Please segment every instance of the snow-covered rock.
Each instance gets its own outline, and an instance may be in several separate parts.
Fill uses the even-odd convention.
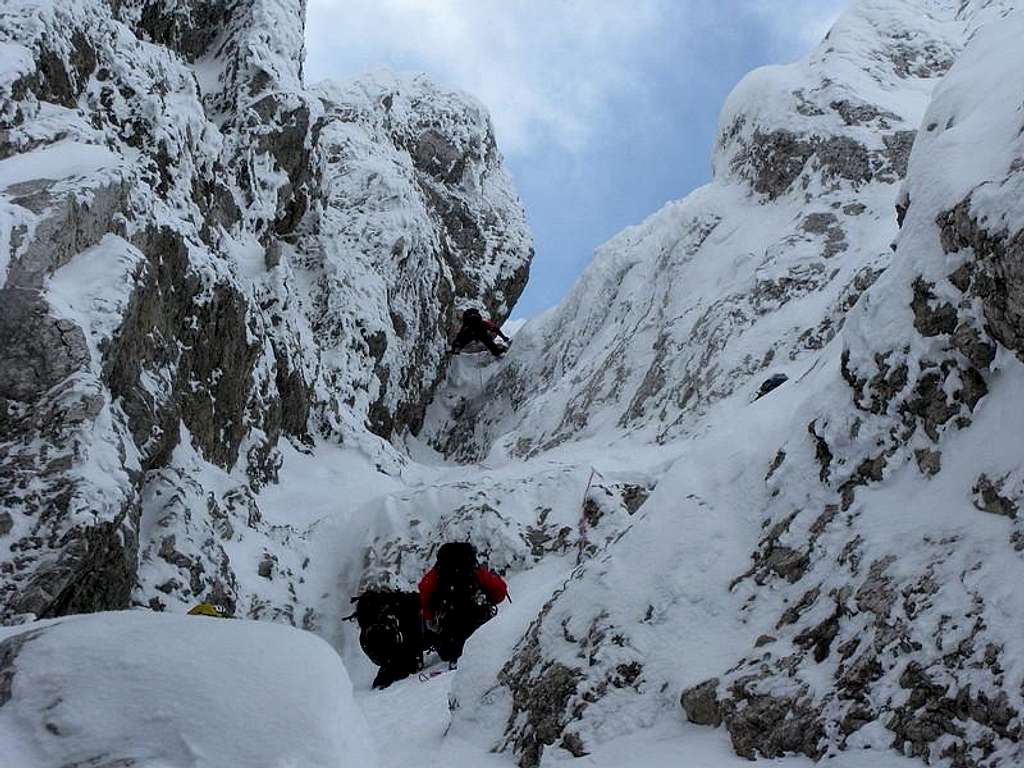
[[[432,425],[433,445],[454,458],[475,459],[498,447],[500,455],[527,456],[569,440],[609,432],[639,432],[661,442],[690,433],[714,404],[734,394],[751,394],[771,372],[802,373],[806,364],[841,329],[846,312],[890,263],[896,227],[892,211],[916,131],[933,85],[950,64],[964,37],[964,27],[941,2],[927,15],[904,3],[858,4],[840,19],[824,42],[802,62],[754,71],[737,86],[723,109],[713,159],[715,181],[685,199],[672,204],[603,245],[568,297],[557,307],[520,331],[508,363],[477,402],[466,403],[453,420]]]
[[[510,584],[513,600],[471,639],[457,672],[362,701],[384,746],[405,730],[390,763],[546,766],[587,754],[594,765],[667,764],[731,748],[742,758],[791,756],[857,766],[913,758],[963,768],[1022,763],[1024,621],[1020,387],[1024,385],[1021,51],[1024,17],[1011,0],[858,0],[804,61],[753,72],[723,107],[710,184],[608,242],[561,306],[521,328],[506,359],[441,361],[445,326],[470,301],[502,319],[526,278],[530,242],[481,106],[420,79],[378,73],[351,83],[302,87],[299,2],[30,2],[0,12],[0,119],[0,513],[2,613],[46,616],[134,603],[177,612],[204,596],[243,615],[310,627],[338,647],[360,688],[371,680],[346,600],[364,586],[412,587],[444,540],[469,538]],[[75,719],[101,694],[68,672]],[[54,632],[79,625],[36,622],[4,633]],[[236,623],[235,651],[265,640]],[[322,689],[303,677],[282,698]],[[113,650],[91,628],[82,642]]]
[[[325,642],[311,634],[275,624],[153,614],[139,611],[94,614],[0,630],[0,735],[5,765],[29,768],[76,765],[245,766],[375,766],[377,759],[363,714],[353,699],[351,683],[339,657]]]
[[[531,251],[530,238],[509,177],[501,165],[489,119],[483,107],[464,96],[438,88],[423,77],[399,78],[383,73],[345,84],[327,83],[313,90],[325,110],[316,135],[320,181],[312,215],[297,233],[295,264],[302,270],[297,278],[311,296],[308,312],[312,334],[325,340],[321,375],[333,394],[356,401],[343,409],[365,419],[373,432],[385,438],[420,428],[424,410],[445,367],[448,334],[459,322],[459,303],[471,297],[493,317],[505,318],[525,285]]]
[[[307,89],[302,82],[304,0],[165,1],[31,0],[0,9],[0,376],[0,532],[0,615],[51,615],[124,606],[132,599],[158,608],[213,596],[227,605],[265,606],[279,599],[234,574],[264,566],[230,559],[285,548],[281,541],[302,534],[262,525],[257,493],[278,476],[283,438],[308,451],[317,443],[344,441],[376,454],[382,469],[397,472],[404,459],[385,441],[417,429],[443,369],[449,327],[464,303],[477,303],[502,319],[522,290],[533,251],[521,208],[501,163],[486,112],[472,99],[417,78],[383,76]],[[273,610],[296,621],[307,609],[292,595]]]
[[[454,457],[501,460],[654,442],[678,457],[626,531],[553,593],[508,658],[455,681],[457,732],[482,731],[525,766],[599,750],[625,734],[660,725],[670,710],[700,725],[725,725],[738,755],[772,757],[800,753],[816,759],[845,750],[885,749],[954,766],[1002,766],[1022,761],[1024,617],[1015,587],[1024,575],[1020,523],[1022,450],[1020,314],[1022,129],[1019,82],[1024,14],[1011,4],[864,0],[853,4],[814,53],[795,65],[758,70],[738,86],[724,107],[712,183],[603,245],[565,302],[518,333],[512,354],[480,398],[441,404],[427,417],[434,444]],[[761,381],[778,371],[789,381],[754,402]]]

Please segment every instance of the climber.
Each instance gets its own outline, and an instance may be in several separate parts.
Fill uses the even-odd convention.
[[[352,599],[357,611],[343,620],[356,620],[360,628],[360,645],[370,660],[380,668],[371,686],[381,689],[422,669],[423,663],[424,640],[418,595],[412,592],[376,589],[367,591]]]
[[[484,345],[494,357],[501,357],[507,350],[507,346],[502,346],[495,343],[494,336],[500,336],[508,346],[512,340],[502,332],[498,326],[483,318],[477,309],[471,308],[464,311],[462,319],[462,325],[453,342],[451,352],[456,355],[466,346],[472,342],[477,341]]]
[[[428,640],[442,660],[454,665],[462,653],[465,642],[472,633],[496,614],[498,605],[508,596],[507,586],[503,579],[478,562],[476,549],[469,542],[447,542],[438,549],[436,565],[423,576],[418,585],[420,605]]]

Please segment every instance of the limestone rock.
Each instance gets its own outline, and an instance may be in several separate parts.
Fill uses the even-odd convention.
[[[445,364],[446,333],[465,302],[478,302],[501,321],[522,291],[532,253],[531,238],[484,109],[471,99],[419,79],[366,80],[309,91],[302,82],[305,1],[75,0],[71,2],[0,9],[0,34],[10,49],[13,69],[0,85],[0,158],[23,155],[22,168],[46,167],[45,178],[11,178],[1,192],[5,275],[0,276],[0,500],[11,522],[3,533],[12,546],[0,555],[0,618],[30,612],[41,616],[142,604],[163,608],[209,596],[242,603],[248,615],[274,614],[298,623],[313,609],[297,595],[302,558],[285,556],[274,573],[293,587],[284,603],[236,581],[222,543],[245,535],[263,540],[302,535],[263,526],[252,493],[277,479],[282,438],[307,446],[313,434],[371,444],[370,428],[388,440],[418,429]],[[248,488],[205,489],[208,475],[239,471]],[[199,506],[185,510],[158,494],[170,487]],[[139,542],[141,518],[154,519],[151,537]],[[174,556],[161,556],[168,533],[175,536]],[[396,449],[378,447],[391,463],[401,461]],[[385,166],[396,170],[386,179],[373,171]]]

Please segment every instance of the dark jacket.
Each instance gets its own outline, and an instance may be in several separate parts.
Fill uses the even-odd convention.
[[[508,593],[507,586],[504,580],[484,566],[478,566],[474,572],[477,582],[492,605],[497,605],[505,599]],[[429,621],[433,620],[434,616],[432,604],[432,598],[438,586],[438,576],[436,568],[431,568],[421,579],[418,585],[421,612],[424,620]]]
[[[500,356],[506,350],[495,343],[494,339],[497,335],[507,343],[511,340],[502,332],[498,326],[478,315],[470,315],[464,317],[463,323],[452,345],[453,352],[458,352],[464,347],[475,341],[479,342],[495,356]]]

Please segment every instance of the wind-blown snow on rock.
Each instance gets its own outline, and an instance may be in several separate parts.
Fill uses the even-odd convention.
[[[361,444],[392,472],[403,462],[386,441],[416,429],[441,374],[448,327],[464,302],[478,303],[498,318],[506,315],[524,285],[532,250],[521,207],[497,151],[487,114],[474,100],[419,79],[382,76],[306,90],[302,83],[304,1],[252,0],[227,3],[33,0],[0,10],[3,106],[0,135],[0,535],[8,544],[0,558],[0,614],[49,616],[128,605],[130,598],[158,608],[211,596],[229,607],[262,612],[268,604],[293,621],[307,610],[293,594],[283,602],[234,575],[262,565],[234,560],[262,547],[274,551],[291,534],[263,523],[256,494],[278,476],[282,438],[310,451],[318,440]]]
[[[858,2],[839,20],[824,43],[802,63],[757,71],[739,85],[724,108],[713,183],[604,245],[565,303],[520,331],[512,355],[486,394],[503,407],[464,401],[454,427],[437,411],[435,444],[459,457],[541,455],[548,449],[653,441],[683,451],[625,533],[556,590],[507,659],[456,680],[458,733],[486,732],[492,747],[513,753],[523,767],[538,765],[545,756],[584,755],[630,732],[661,723],[669,710],[699,725],[725,726],[737,754],[753,758],[801,753],[816,759],[842,750],[890,748],[940,764],[993,767],[1022,761],[1024,619],[1016,586],[1024,575],[1019,511],[1021,436],[1020,272],[1022,123],[1018,79],[1024,16],[1009,3]],[[763,399],[751,402],[762,380],[777,371],[790,379]]]
[[[72,765],[122,766],[137,765],[281,766],[372,766],[378,764],[363,715],[352,697],[352,686],[339,657],[326,643],[311,634],[268,623],[124,612],[81,616],[0,631],[0,741],[4,746],[4,764],[26,768]]]

